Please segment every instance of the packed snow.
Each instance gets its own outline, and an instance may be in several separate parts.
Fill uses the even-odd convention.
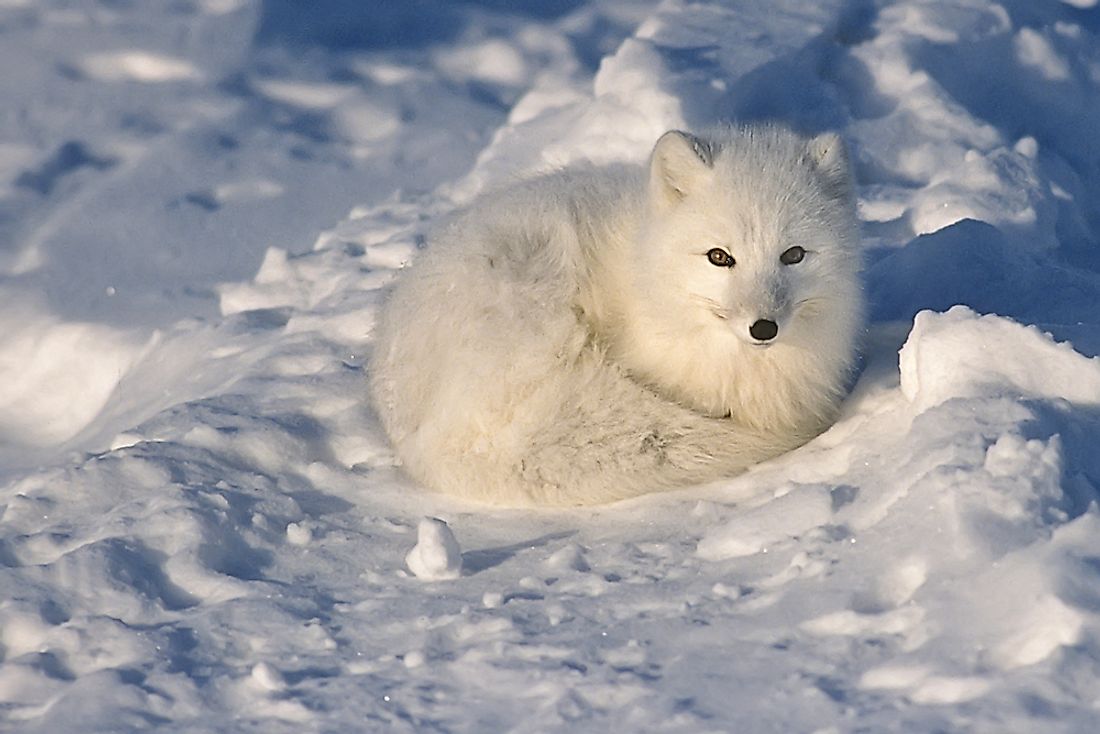
[[[359,3],[349,0],[187,0],[165,4],[91,0],[0,0],[0,711],[0,730],[24,732],[237,731],[1100,732],[1100,13],[1094,0],[781,0],[777,2],[592,0]],[[428,493],[404,478],[364,396],[372,324],[387,287],[430,237],[433,223],[487,187],[576,161],[641,161],[664,130],[776,118],[805,131],[840,130],[856,161],[871,317],[860,374],[836,426],[809,444],[733,479],[586,510],[497,511]]]

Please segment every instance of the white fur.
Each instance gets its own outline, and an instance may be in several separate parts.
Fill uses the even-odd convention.
[[[374,404],[409,474],[432,489],[505,505],[571,505],[600,503],[737,473],[755,463],[797,447],[824,430],[835,417],[855,356],[862,315],[853,191],[846,152],[840,139],[831,133],[807,140],[778,127],[720,128],[700,138],[673,131],[658,140],[648,167],[566,169],[487,196],[449,224],[399,280],[380,318],[370,367]],[[750,337],[749,326],[759,318],[777,322],[779,334],[764,346]],[[737,260],[732,268],[713,266],[705,253],[721,246]],[[782,265],[779,255],[796,244],[808,252],[799,264]]]

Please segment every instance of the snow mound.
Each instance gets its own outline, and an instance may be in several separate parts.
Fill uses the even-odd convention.
[[[900,388],[917,412],[922,412],[949,399],[1012,395],[1024,398],[1062,399],[1080,405],[1100,405],[1100,358],[1086,358],[1067,344],[1059,344],[1035,327],[1024,326],[994,315],[980,316],[960,305],[942,314],[926,311],[917,314],[912,331],[900,353]]]
[[[417,527],[417,543],[406,557],[406,564],[416,577],[428,581],[455,579],[461,577],[462,561],[461,549],[453,533],[447,523],[437,518],[423,518]]]

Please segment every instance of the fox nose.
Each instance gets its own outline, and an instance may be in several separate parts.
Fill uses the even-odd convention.
[[[749,328],[750,335],[755,339],[759,341],[768,341],[774,338],[778,332],[778,325],[772,320],[761,319],[754,322]]]

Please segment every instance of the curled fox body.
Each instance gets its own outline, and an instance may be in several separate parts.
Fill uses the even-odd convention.
[[[576,505],[600,503],[727,476],[807,442],[833,422],[854,362],[863,313],[853,183],[843,142],[831,133],[808,139],[778,127],[721,128],[699,137],[672,130],[657,141],[647,166],[564,169],[485,196],[448,224],[398,280],[377,322],[370,377],[373,402],[408,474],[434,490],[501,505]]]

